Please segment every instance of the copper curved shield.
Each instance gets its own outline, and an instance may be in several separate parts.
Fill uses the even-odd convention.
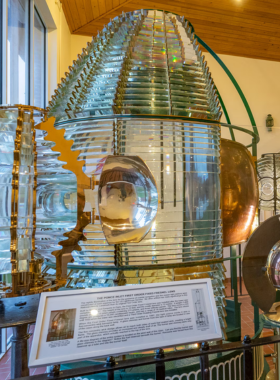
[[[247,240],[249,238],[256,211],[258,204],[258,188],[257,175],[252,155],[244,145],[234,141],[223,139],[221,141],[221,172],[222,194],[222,208],[223,230],[223,243],[224,247],[240,243]]]

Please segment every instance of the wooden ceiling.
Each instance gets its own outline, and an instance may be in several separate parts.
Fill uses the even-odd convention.
[[[177,0],[158,0],[154,1],[138,0],[61,0],[63,8],[71,33],[80,35],[93,36],[107,24],[110,20],[121,13],[143,8],[152,9],[162,9],[183,15],[193,24],[196,34],[202,39],[217,53],[269,60],[280,61],[280,0],[187,0],[183,1]]]

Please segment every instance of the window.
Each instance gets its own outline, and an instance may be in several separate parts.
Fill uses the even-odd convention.
[[[8,0],[8,28],[7,51],[7,103],[11,104],[16,103],[27,104],[29,103],[28,94],[28,53],[29,48],[28,43],[29,36],[28,35],[28,4],[27,0]]]
[[[29,104],[44,108],[45,106],[45,85],[46,29],[38,12],[35,7],[33,2],[29,0],[3,0],[3,14],[2,19],[3,23],[7,25],[6,32],[3,33],[3,55],[5,58],[5,64],[2,71],[4,87],[2,91],[4,103],[13,104]]]

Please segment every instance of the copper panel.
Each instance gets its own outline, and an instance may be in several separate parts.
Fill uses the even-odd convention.
[[[257,304],[259,308],[265,312],[269,312],[273,304],[276,300],[276,292],[275,281],[271,278],[270,273],[272,268],[270,268],[271,264],[275,267],[275,263],[271,263],[270,255],[275,249],[277,254],[277,248],[275,244],[280,241],[280,225],[279,214],[266,220],[252,233],[246,245],[243,257],[243,266],[242,264],[243,277],[246,288],[252,300]]]
[[[230,140],[221,139],[221,174],[222,196],[222,209],[223,231],[223,246],[225,247],[240,243],[247,240],[249,238],[256,211],[258,204],[258,188],[257,175],[252,155],[244,145]]]

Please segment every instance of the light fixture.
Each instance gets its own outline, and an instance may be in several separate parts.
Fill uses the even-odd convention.
[[[272,127],[274,126],[274,120],[271,114],[268,114],[266,120],[266,125],[267,129],[269,132],[272,131]]]

